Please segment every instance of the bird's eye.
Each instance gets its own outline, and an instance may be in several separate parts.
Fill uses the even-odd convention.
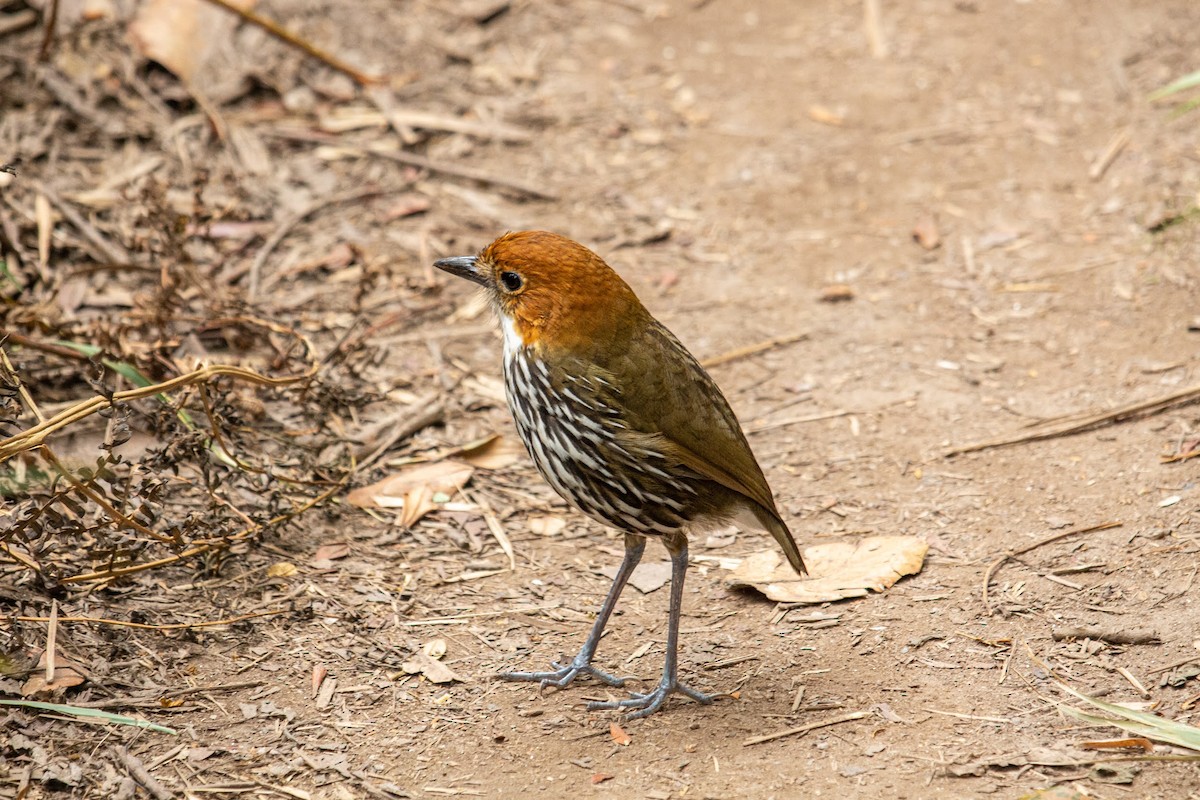
[[[519,274],[511,271],[506,271],[501,273],[500,280],[506,290],[510,292],[517,292],[523,285],[523,279]]]

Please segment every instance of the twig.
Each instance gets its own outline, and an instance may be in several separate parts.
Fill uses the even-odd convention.
[[[460,117],[413,109],[395,108],[393,93],[384,88],[366,91],[366,95],[379,111],[369,114],[359,113],[354,115],[353,120],[359,126],[377,116],[378,122],[387,124],[409,144],[414,140],[411,128],[459,133],[482,139],[515,142],[528,142],[534,138],[533,133],[523,128],[492,120],[473,120]],[[322,123],[323,130],[336,131],[336,127]]]
[[[51,0],[49,11],[46,22],[46,26],[41,45],[39,50],[38,57],[38,62],[44,62],[48,60],[49,54],[57,24],[59,8],[59,0]]]
[[[1116,670],[1123,677],[1134,687],[1143,698],[1149,699],[1151,694],[1129,669],[1123,666],[1119,666]]]
[[[1055,423],[1042,430],[1002,437],[955,447],[943,452],[943,458],[956,455],[1016,444],[1053,438],[1081,432],[1108,424],[1113,424],[1162,412],[1171,408],[1200,401],[1200,386],[1194,386],[1161,397],[1125,405],[1113,410],[1101,412],[1088,412],[1070,417],[1067,421]]]
[[[1190,664],[1200,664],[1200,653],[1190,655],[1168,664],[1149,671],[1148,675],[1156,675],[1183,666]]]
[[[750,746],[790,736],[801,734],[813,730],[865,718],[869,713],[860,711],[825,720],[811,723],[747,739],[743,742],[743,746]]]
[[[0,21],[0,37],[13,33],[36,24],[38,20],[38,13],[30,9],[24,9],[14,13],[5,15]],[[4,172],[8,171],[5,167],[0,167],[0,172]]]
[[[223,684],[216,684],[192,687],[187,687],[165,691],[158,695],[164,698],[176,698],[198,693],[234,691],[262,686],[264,682],[260,680],[245,681]]]
[[[175,538],[171,536],[160,534],[122,513],[106,500],[103,495],[76,477],[58,458],[48,446],[43,445],[41,449],[46,459],[56,470],[59,474],[79,492],[100,507],[115,525],[119,528],[129,528],[150,537],[162,542],[174,542]]]
[[[1094,181],[1100,180],[1108,169],[1129,143],[1131,139],[1129,131],[1125,129],[1118,132],[1111,138],[1104,152],[1100,157],[1089,169],[1089,177]]]
[[[503,616],[511,614],[523,614],[554,609],[559,607],[558,603],[537,606],[523,606],[507,609],[473,612],[453,616],[408,620],[400,624],[407,626],[417,626],[451,624],[457,624],[464,623],[468,620],[488,617]]]
[[[1043,546],[1071,536],[1119,527],[1124,523],[1117,521],[1110,521],[1096,525],[1074,529],[1057,534],[1005,554],[989,565],[984,574],[982,590],[982,601],[988,616],[993,612],[989,600],[989,585],[994,574],[1007,560],[1026,553]]]
[[[45,682],[50,686],[54,683],[56,655],[58,622],[59,622],[57,600],[52,600],[51,614],[48,620],[47,642],[45,656]]]
[[[807,331],[766,340],[755,344],[734,349],[718,355],[700,361],[701,365],[707,369],[768,351],[777,347],[805,340],[809,337]]]
[[[945,711],[926,707],[924,710],[929,713],[963,719],[971,720],[992,722],[1002,724],[1011,724],[1014,720],[1007,718],[988,716],[973,715],[957,712]]]
[[[888,54],[888,48],[882,28],[881,19],[882,14],[879,0],[864,0],[864,25],[869,43],[872,57],[878,60],[886,58]]]
[[[1165,455],[1161,457],[1162,463],[1171,463],[1180,462],[1191,458],[1200,457],[1200,447],[1198,447],[1182,453],[1170,455]]]
[[[110,698],[102,700],[75,702],[77,706],[102,710],[123,708],[130,709],[141,709],[150,708],[163,710],[163,699],[182,698],[192,694],[228,691],[234,691],[262,686],[264,681],[248,681],[183,688],[160,692],[156,691],[144,694],[139,698]],[[153,763],[150,768],[156,768],[161,761],[161,756],[160,761]]]
[[[435,162],[423,156],[399,150],[387,150],[374,147],[362,148],[345,145],[339,138],[314,132],[276,129],[266,133],[277,137],[295,141],[305,141],[326,144],[336,147],[343,153],[360,157],[377,157],[416,167],[435,173],[457,177],[511,190],[528,197],[546,200],[557,200],[558,196],[546,190],[518,181],[498,176],[468,167]]]
[[[751,661],[758,660],[759,656],[751,654],[706,664],[702,664],[698,665],[699,669],[709,671],[733,666]]]
[[[1104,641],[1114,644],[1123,644],[1136,645],[1161,643],[1161,637],[1157,632],[1150,630],[1106,630],[1095,628],[1074,627],[1076,628],[1057,628],[1052,630],[1052,637],[1054,641],[1066,641],[1080,639],[1089,639],[1097,641]]]
[[[351,191],[319,199],[284,220],[265,242],[256,255],[248,274],[247,300],[252,301],[256,298],[259,288],[261,273],[267,259],[278,245],[286,238],[297,225],[316,213],[331,206],[364,200],[386,193],[410,189],[410,185],[406,183],[403,187],[388,189],[376,187]]]
[[[396,444],[407,439],[418,432],[442,420],[444,413],[444,406],[441,401],[434,398],[427,398],[423,408],[415,412],[410,408],[403,409],[391,418],[386,420],[371,433],[365,435],[366,442],[360,447],[356,454],[365,453],[356,467],[360,470],[371,464]],[[378,436],[385,429],[385,434]]]
[[[175,563],[203,554],[226,549],[264,529],[301,514],[343,490],[353,474],[353,470],[348,470],[341,479],[326,491],[310,499],[296,508],[275,516],[264,523],[251,525],[219,541],[203,542],[171,556],[128,566],[112,568],[102,572],[86,573],[60,579],[64,584],[94,581],[110,581],[117,578]]]
[[[758,433],[787,426],[846,416],[855,412],[847,410],[836,410],[802,417],[751,423],[744,426],[744,430],[748,434]]]
[[[21,379],[3,347],[0,345],[0,366],[4,368],[4,373],[16,386],[22,401],[40,423],[45,423],[45,418],[36,402]],[[7,335],[4,339],[15,338],[15,335]],[[4,461],[0,457],[0,462]]]
[[[248,9],[239,7],[228,0],[207,0],[210,2],[240,17],[244,20],[263,29],[280,40],[300,50],[335,70],[347,75],[357,83],[364,86],[382,82],[385,78],[378,76],[369,76],[287,30],[272,20]]]
[[[174,800],[176,795],[165,787],[155,778],[149,772],[141,760],[134,756],[124,747],[117,747],[116,752],[118,759],[136,781],[140,784],[157,800]]]
[[[139,623],[116,619],[84,617],[57,617],[57,623],[88,623],[157,631],[162,632],[195,629],[228,625],[251,619],[288,613],[290,609],[277,609],[269,611],[245,614],[231,618],[192,623],[177,623],[159,624]],[[18,621],[39,623],[51,621],[54,617],[52,612],[52,617],[20,616],[12,617]]]
[[[41,182],[34,184],[34,188],[46,197],[55,207],[83,236],[94,248],[92,255],[98,260],[121,265],[133,263],[130,255],[123,247],[108,240],[72,206],[66,202],[53,190]]]
[[[166,381],[148,386],[114,393],[110,397],[98,396],[76,403],[53,417],[0,442],[0,464],[19,453],[41,447],[50,434],[77,421],[126,401],[144,398],[171,391],[191,384],[205,382],[220,376],[230,376],[261,385],[274,386],[286,386],[308,379],[314,375],[319,365],[315,365],[303,374],[289,377],[273,378],[262,375],[249,369],[226,365],[209,365]]]
[[[497,517],[485,500],[481,498],[472,498],[480,508],[483,517],[488,528],[507,558],[509,565],[509,571],[515,571],[515,553],[511,541]]]

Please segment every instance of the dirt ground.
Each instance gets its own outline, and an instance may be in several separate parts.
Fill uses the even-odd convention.
[[[734,694],[706,708],[677,697],[658,715],[629,723],[582,706],[615,690],[585,682],[557,693],[495,680],[498,671],[537,668],[579,647],[621,554],[621,538],[566,509],[523,457],[497,470],[478,470],[456,503],[404,529],[389,511],[360,511],[338,489],[333,500],[213,557],[201,555],[115,582],[46,585],[9,549],[0,553],[0,630],[10,654],[45,646],[48,612],[164,625],[285,611],[210,629],[157,630],[62,622],[57,639],[90,680],[37,699],[101,708],[170,726],[179,734],[92,725],[14,708],[0,711],[0,797],[156,796],[810,798],[1013,798],[1058,785],[1066,798],[1200,798],[1197,765],[1081,746],[1125,734],[1063,716],[1049,670],[1083,693],[1200,723],[1200,559],[1199,460],[1163,460],[1197,446],[1200,406],[1181,404],[1077,433],[948,456],[950,449],[1181,393],[1200,384],[1200,111],[1178,116],[1146,95],[1200,65],[1200,6],[1192,2],[885,2],[875,27],[859,1],[440,3],[294,1],[257,7],[342,58],[398,77],[396,106],[469,122],[461,131],[328,123],[377,110],[352,81],[266,37],[230,39],[243,53],[255,41],[253,88],[212,96],[229,129],[223,142],[173,77],[132,57],[120,22],[65,22],[44,66],[35,66],[41,26],[0,37],[0,162],[23,159],[1,191],[6,248],[37,262],[38,188],[52,187],[109,243],[151,266],[128,274],[85,269],[106,254],[58,205],[51,267],[79,276],[39,295],[39,317],[24,296],[5,295],[5,332],[57,340],[75,325],[134,320],[147,289],[186,260],[201,279],[188,302],[233,293],[244,312],[304,331],[323,355],[354,339],[354,358],[330,358],[321,420],[294,390],[220,384],[259,411],[256,425],[276,439],[317,427],[351,438],[376,419],[430,415],[349,480],[356,487],[489,434],[515,435],[498,391],[500,338],[468,286],[429,268],[435,257],[472,253],[503,231],[534,227],[562,232],[602,253],[698,358],[805,335],[711,369],[741,418],[791,529],[805,545],[869,535],[919,535],[931,544],[924,570],[878,595],[791,610],[727,586],[720,562],[767,548],[767,537],[747,534],[693,543],[680,660],[693,687]],[[627,591],[598,653],[601,667],[655,681],[663,659],[667,590]],[[165,207],[187,210],[194,192],[232,232],[172,250],[144,231],[155,216],[131,201],[90,206],[81,193],[103,185],[134,201],[149,174],[161,182]],[[31,370],[22,377],[35,396],[87,397],[86,379]],[[243,334],[208,353],[269,368],[262,339]],[[459,678],[441,684],[403,669],[426,646]],[[747,739],[862,711],[864,717],[753,745]],[[983,597],[985,573],[1003,553],[1080,530],[999,564]],[[423,155],[430,163],[363,157],[374,146]],[[336,381],[370,397],[331,405]],[[483,511],[513,544],[512,570]],[[19,367],[34,351],[11,342],[4,347]],[[121,134],[135,111],[159,122]],[[477,170],[497,180],[471,180],[436,167]],[[17,697],[25,675],[12,675],[0,689]],[[252,506],[255,482],[229,491]]]

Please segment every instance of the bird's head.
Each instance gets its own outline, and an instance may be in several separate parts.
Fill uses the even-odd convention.
[[[650,317],[630,287],[598,255],[575,241],[547,231],[523,231],[504,234],[476,255],[447,258],[437,261],[434,266],[483,286],[505,329],[506,348],[523,346],[537,349],[566,348],[580,353],[610,344]]]

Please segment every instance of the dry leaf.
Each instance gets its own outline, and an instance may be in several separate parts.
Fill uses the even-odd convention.
[[[129,28],[132,39],[143,56],[159,63],[186,83],[192,83],[203,68],[210,65],[215,53],[229,46],[233,38],[232,34],[239,21],[237,16],[202,0],[150,0],[139,9]],[[233,0],[233,4],[246,10],[255,4],[255,0]]]
[[[327,708],[331,703],[337,688],[337,679],[331,676],[327,676],[322,682],[320,686],[314,701],[315,707],[319,709]]]
[[[807,110],[808,116],[813,120],[819,123],[834,126],[842,126],[845,121],[845,114],[821,105],[814,104],[809,106]]]
[[[542,517],[534,517],[529,520],[529,525],[530,531],[536,534],[544,536],[556,536],[564,530],[567,524],[565,518],[557,516],[546,516]]]
[[[61,651],[56,651],[53,680],[46,682],[46,654],[44,650],[35,669],[21,688],[20,692],[23,697],[29,697],[62,689],[70,688],[82,684],[85,680],[85,671],[83,667],[70,659],[64,657]]]
[[[631,742],[631,738],[629,734],[614,721],[610,725],[610,736],[612,741],[619,746],[629,746]]]
[[[658,562],[640,563],[635,569],[629,580],[629,584],[633,586],[641,593],[647,594],[657,590],[668,583],[671,577],[672,566],[670,561],[660,561]],[[611,579],[615,579],[619,567],[614,565],[600,569],[600,573]]]
[[[468,482],[474,470],[471,465],[448,460],[431,464],[418,465],[404,469],[374,484],[354,490],[346,497],[349,503],[365,508],[387,508],[404,509],[399,522],[405,527],[410,526],[427,513],[447,501]]]
[[[880,593],[906,575],[915,574],[921,570],[928,545],[922,538],[909,536],[880,536],[864,538],[856,542],[842,541],[813,546],[804,550],[804,558],[809,570],[809,576],[799,578],[775,549],[758,553],[745,558],[726,581],[732,586],[754,588],[776,602],[801,603],[820,603],[867,595],[869,589]]]
[[[525,447],[517,440],[498,434],[494,434],[463,446],[460,450],[451,454],[460,460],[477,468],[492,470],[501,469],[514,463],[526,455]]]
[[[913,239],[922,247],[927,250],[933,250],[940,246],[941,241],[940,236],[936,222],[932,217],[922,217],[916,224],[912,232]]]
[[[328,674],[328,669],[321,665],[314,665],[311,676],[311,695],[314,699],[318,695],[320,687]]]
[[[486,399],[491,400],[500,405],[506,405],[507,398],[503,380],[485,375],[472,375],[463,380],[462,385],[465,390]]]
[[[298,570],[296,566],[288,562],[276,562],[268,567],[267,572],[267,576],[273,578],[291,577],[297,574]]]
[[[819,298],[821,302],[833,303],[851,301],[855,296],[855,291],[852,286],[845,284],[831,284],[822,288]]]
[[[1154,744],[1149,739],[1142,737],[1130,737],[1128,738],[1086,741],[1079,743],[1083,749],[1094,749],[1098,750],[1111,749],[1137,748],[1145,752],[1152,752],[1154,748]]]
[[[416,654],[402,664],[402,668],[406,674],[422,674],[426,679],[435,684],[441,684],[453,682],[464,682],[463,678],[458,675],[446,665],[422,652]]]
[[[429,198],[415,193],[408,193],[400,196],[388,207],[384,214],[383,221],[386,222],[424,212],[430,208],[431,202]]]
[[[605,773],[594,773],[591,777],[591,784],[596,785],[612,779],[616,776]]]
[[[350,546],[348,542],[333,542],[318,546],[313,556],[313,561],[329,561],[347,556],[350,551]]]
[[[436,659],[440,659],[447,653],[447,644],[445,640],[440,638],[429,641],[422,646],[421,651],[430,657]]]

